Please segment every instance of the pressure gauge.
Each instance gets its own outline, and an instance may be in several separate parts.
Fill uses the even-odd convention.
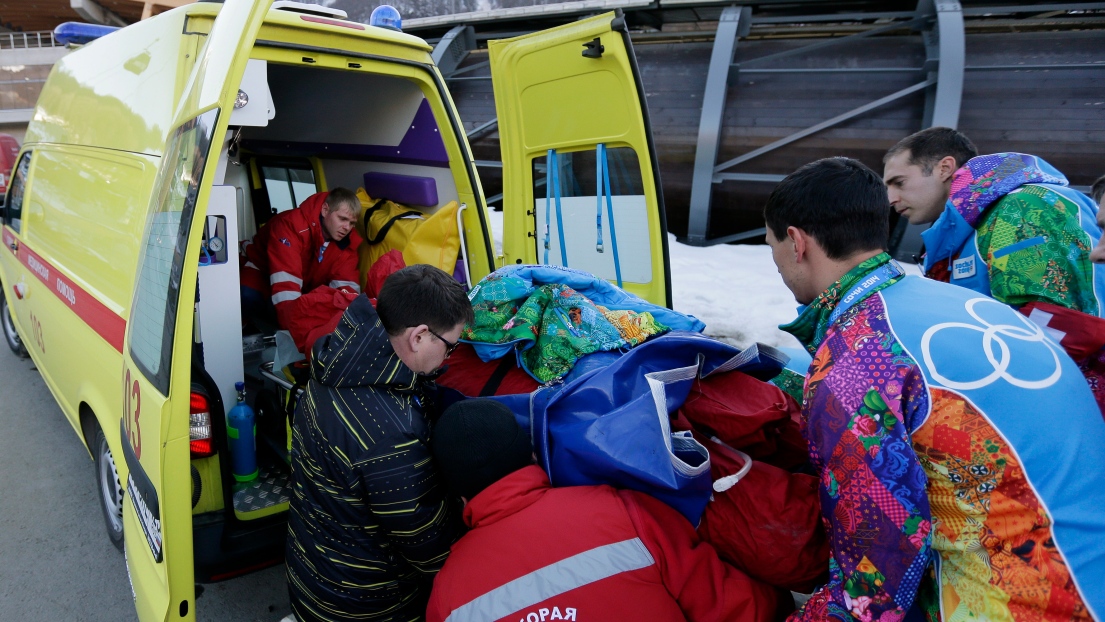
[[[215,253],[219,253],[224,249],[225,245],[222,239],[216,236],[211,236],[208,241],[208,248],[211,252]]]

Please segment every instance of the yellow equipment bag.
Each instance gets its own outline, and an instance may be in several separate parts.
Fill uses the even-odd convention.
[[[430,215],[384,199],[374,199],[368,196],[364,188],[358,188],[357,195],[363,208],[357,226],[364,240],[359,250],[360,283],[363,290],[366,284],[368,271],[378,258],[392,250],[401,250],[406,265],[425,264],[436,266],[449,274],[453,274],[460,247],[460,240],[456,222],[458,202],[452,201]]]

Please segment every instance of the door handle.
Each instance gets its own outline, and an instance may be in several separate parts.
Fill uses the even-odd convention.
[[[15,252],[19,251],[18,250],[18,242],[14,241],[12,241],[9,245],[10,249]]]

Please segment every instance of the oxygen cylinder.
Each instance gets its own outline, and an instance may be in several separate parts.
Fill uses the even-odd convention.
[[[245,401],[245,393],[244,382],[236,382],[235,387],[237,394],[237,403],[230,411],[227,417],[227,424],[228,442],[231,455],[233,476],[237,482],[248,482],[254,480],[258,474],[256,454],[256,438],[255,415],[253,410]]]

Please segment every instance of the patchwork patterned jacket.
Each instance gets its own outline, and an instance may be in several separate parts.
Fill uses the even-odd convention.
[[[904,277],[885,253],[864,262],[819,296],[787,329],[806,345],[813,356],[804,391],[803,413],[812,462],[819,472],[823,519],[831,540],[830,582],[815,594],[793,620],[900,620],[904,619],[989,620],[1082,620],[1105,614],[1105,424],[1075,364],[1045,332],[1009,307],[970,290],[916,277]]]
[[[1096,221],[1098,206],[1088,196],[1067,187],[1067,179],[1046,161],[1029,154],[1001,153],[974,157],[955,173],[944,213],[923,236],[928,251],[925,258],[926,276],[972,289],[1019,308],[1051,333],[1078,363],[1105,415],[1105,347],[1096,346],[1087,353],[1085,343],[1079,343],[1077,333],[1100,333],[1105,311],[1105,265],[1094,265],[1088,255],[1103,234]],[[1024,310],[1023,306],[1034,303],[1054,306],[1079,312],[1057,316],[1055,310]]]
[[[926,276],[969,288],[1016,307],[1032,302],[1045,302],[1100,317],[1105,316],[1105,266],[1094,266],[1088,255],[1103,233],[1096,223],[1097,206],[1088,196],[1069,188],[1067,178],[1045,161],[1029,154],[1001,153],[974,157],[955,173],[944,213],[923,236],[927,251],[924,265]]]

